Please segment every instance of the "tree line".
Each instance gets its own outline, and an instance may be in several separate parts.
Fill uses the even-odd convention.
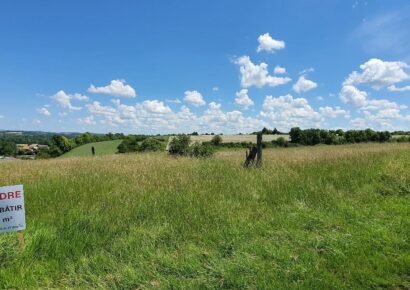
[[[297,127],[291,129],[289,133],[291,142],[303,145],[309,145],[324,144],[333,145],[351,143],[374,142],[388,142],[392,140],[392,134],[387,131],[375,131],[371,129],[361,130],[353,130],[343,131],[342,129],[334,130],[312,129],[307,129],[303,130]]]

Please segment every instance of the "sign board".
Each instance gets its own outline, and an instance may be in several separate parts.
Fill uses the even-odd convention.
[[[0,187],[0,232],[7,232],[20,231],[26,228],[25,216],[24,197],[23,185],[16,185],[12,186]]]

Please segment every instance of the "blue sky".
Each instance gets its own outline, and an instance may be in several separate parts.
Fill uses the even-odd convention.
[[[410,129],[410,1],[346,1],[227,1],[22,1],[2,1],[0,12],[0,129],[27,130],[145,133],[210,132],[238,133],[258,130],[265,126],[285,131],[294,126],[329,128],[372,128],[378,130]]]

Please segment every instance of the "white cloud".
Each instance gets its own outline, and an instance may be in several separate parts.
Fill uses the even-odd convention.
[[[110,84],[106,86],[102,87],[95,87],[92,83],[88,89],[88,92],[95,93],[107,94],[112,96],[121,97],[129,97],[131,98],[136,97],[136,93],[134,89],[123,80],[118,79],[116,80],[112,80]]]
[[[72,98],[73,100],[73,95],[66,94],[63,90],[61,90],[51,97],[53,99],[63,108],[65,108],[71,110],[80,110],[83,108],[74,106],[71,103]]]
[[[78,118],[78,120],[77,120],[79,124],[86,125],[95,125],[98,123],[94,120],[94,116],[87,116],[89,117],[82,118]]]
[[[375,58],[374,58],[359,66],[362,70],[362,72],[353,71],[348,77],[343,84],[346,85],[355,85],[364,84],[369,85],[373,88],[378,90],[384,87],[398,83],[407,79],[409,79],[409,75],[402,69],[410,67],[404,62],[398,61],[393,62],[385,61]]]
[[[88,104],[87,107],[90,113],[93,114],[101,116],[105,118],[107,124],[113,125],[115,126],[118,124],[122,124],[125,122],[120,116],[120,115],[116,109],[112,107],[108,106],[102,106],[99,101],[95,101],[91,104]]]
[[[314,72],[315,70],[315,69],[311,67],[306,69],[305,69],[299,72],[299,75],[304,75],[311,72]]]
[[[254,105],[254,104],[253,100],[249,97],[247,89],[243,89],[236,93],[235,103],[241,106],[246,109],[249,107]]]
[[[350,114],[348,111],[344,110],[337,106],[334,108],[327,106],[325,107],[320,107],[319,110],[322,116],[330,118],[335,118],[339,117],[350,118]]]
[[[177,99],[166,99],[166,102],[171,103],[177,104],[181,104],[182,103],[180,99],[176,98]]]
[[[41,124],[41,121],[37,119],[35,119],[31,122],[34,124],[39,125]]]
[[[325,99],[321,96],[317,96],[316,99],[320,101],[323,101]]]
[[[297,82],[293,85],[293,89],[296,93],[305,92],[313,89],[317,87],[317,83],[314,82],[310,80],[306,79],[304,75],[300,76]]]
[[[45,107],[41,107],[43,108],[39,108],[38,107],[37,112],[45,116],[50,116],[51,114],[49,110]]]
[[[88,101],[89,99],[89,97],[85,95],[82,95],[78,93],[72,95],[72,99],[73,99],[81,101]]]
[[[340,98],[343,103],[350,104],[354,106],[358,106],[358,107],[366,105],[367,101],[367,94],[365,91],[361,91],[356,88],[356,87],[350,85],[346,85],[342,87],[340,94]]]
[[[216,86],[211,89],[216,92],[219,91],[219,87]]]
[[[321,127],[323,119],[322,115],[311,107],[305,98],[295,98],[291,95],[288,95],[276,97],[266,96],[263,105],[263,110],[260,115],[271,120],[275,127],[277,127],[285,131],[297,126],[306,128],[311,127]]]
[[[269,33],[265,33],[265,34],[259,36],[258,38],[258,42],[259,44],[257,48],[257,52],[265,51],[268,52],[272,53],[276,50],[284,49],[285,47],[285,42],[281,40],[276,40],[271,37]]]
[[[184,100],[189,103],[197,107],[205,105],[206,103],[203,98],[202,94],[195,90],[191,91],[187,90],[184,94],[185,94]]]
[[[143,102],[143,105],[146,110],[153,113],[162,114],[170,113],[173,111],[161,101],[155,100],[147,100]]]
[[[58,114],[60,117],[64,117],[68,115],[66,112],[60,112]]]
[[[250,59],[249,56],[241,56],[235,60],[235,63],[240,66],[241,82],[241,87],[247,88],[253,86],[260,88],[266,85],[273,87],[285,84],[292,80],[287,77],[278,77],[272,76],[268,74],[268,65],[262,62],[258,65],[254,64]]]
[[[0,115],[0,119],[5,118],[5,116],[4,115]]]
[[[280,66],[276,66],[274,69],[274,73],[277,74],[285,74],[286,72],[286,68]]]
[[[401,92],[410,91],[410,85],[402,87],[397,87],[394,85],[392,85],[387,88],[389,91],[396,92]]]

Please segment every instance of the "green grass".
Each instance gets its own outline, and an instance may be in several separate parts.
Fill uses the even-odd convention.
[[[168,157],[165,153],[118,155],[89,158],[71,158],[20,162],[0,164],[0,185],[25,184],[27,227],[25,232],[26,248],[23,255],[18,254],[17,233],[0,234],[0,288],[25,288],[197,289],[408,289],[410,285],[410,150],[409,144],[364,144],[360,145],[322,146],[264,150],[264,168],[246,170],[241,165],[245,156],[243,151],[221,151],[214,158],[207,160]]]
[[[71,157],[83,157],[92,156],[91,151],[91,147],[93,147],[94,145],[95,151],[97,156],[109,155],[117,153],[117,149],[118,145],[123,141],[121,140],[110,140],[112,141],[107,141],[91,143],[79,146],[61,156],[62,158]]]

